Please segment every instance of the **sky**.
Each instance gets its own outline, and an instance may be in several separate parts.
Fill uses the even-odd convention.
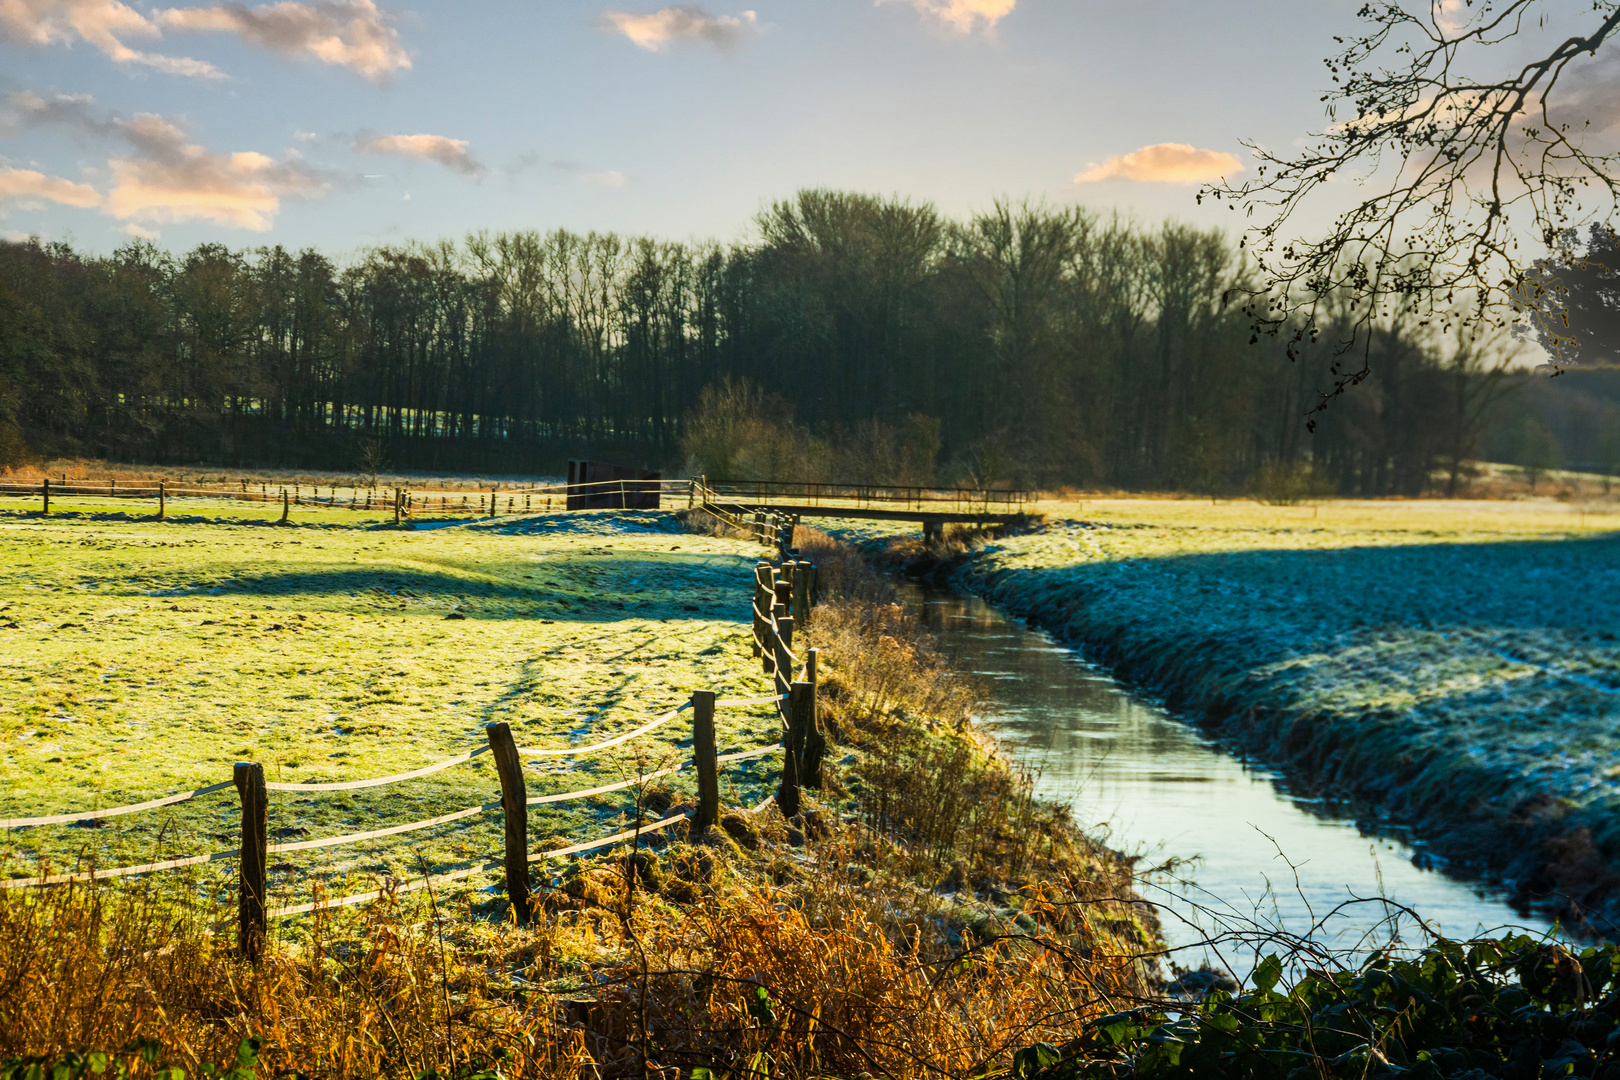
[[[924,200],[960,217],[1007,197],[1236,228],[1233,212],[1194,202],[1199,182],[1254,175],[1243,139],[1285,148],[1324,124],[1320,97],[1333,35],[1353,26],[1357,0],[790,0],[667,6],[612,0],[290,0],[161,7],[102,0],[0,0],[0,238],[36,235],[102,253],[138,236],[179,251],[203,242],[317,248],[340,257],[374,245],[459,238],[474,230],[606,230],[676,239],[749,240],[757,212],[803,187],[826,186]]]

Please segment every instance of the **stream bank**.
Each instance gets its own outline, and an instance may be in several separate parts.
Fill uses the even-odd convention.
[[[1620,546],[1611,535],[1506,536],[1475,528],[1406,530],[1385,526],[1226,522],[1213,525],[1117,516],[1112,520],[1060,520],[968,550],[959,543],[932,557],[913,542],[894,544],[886,561],[970,592],[1048,631],[1155,696],[1237,754],[1273,767],[1295,786],[1371,810],[1373,831],[1420,836],[1429,859],[1505,887],[1518,911],[1551,913],[1579,933],[1610,934],[1620,907],[1620,726],[1615,713],[1620,671],[1614,633],[1620,625]]]
[[[902,602],[919,615],[960,670],[970,673],[988,687],[974,717],[1011,758],[1034,773],[1037,796],[1070,805],[1076,819],[1105,837],[1109,846],[1142,856],[1140,868],[1189,858],[1190,866],[1147,876],[1137,888],[1165,908],[1163,934],[1183,969],[1205,962],[1245,975],[1257,958],[1237,941],[1275,931],[1307,937],[1321,947],[1361,954],[1371,942],[1420,940],[1405,912],[1414,912],[1435,930],[1460,941],[1518,921],[1503,893],[1437,873],[1422,841],[1388,834],[1346,807],[1292,789],[1284,777],[1236,758],[1217,743],[1155,702],[1120,685],[1101,666],[979,598],[943,586],[901,585]],[[1534,923],[1530,932],[1546,933],[1547,923]]]

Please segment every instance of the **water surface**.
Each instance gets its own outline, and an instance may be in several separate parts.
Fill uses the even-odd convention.
[[[1545,933],[1548,923],[1517,916],[1499,891],[1437,873],[1433,858],[1391,829],[1337,815],[1344,807],[1290,792],[1279,776],[1239,760],[1154,702],[1127,690],[1083,656],[972,596],[907,584],[904,599],[923,616],[952,654],[987,684],[991,697],[980,719],[1014,759],[1037,772],[1038,795],[1071,804],[1078,822],[1106,832],[1110,845],[1154,864],[1172,858],[1197,860],[1178,873],[1163,875],[1149,896],[1166,904],[1163,921],[1168,943],[1188,949],[1178,962],[1193,967],[1209,953],[1194,944],[1223,930],[1279,927],[1338,948],[1360,951],[1395,934],[1409,944],[1420,939],[1409,916],[1390,924],[1391,907],[1382,903],[1354,903],[1359,898],[1386,898],[1409,909],[1450,937],[1466,937],[1510,924]],[[1229,947],[1213,959],[1241,973],[1251,965],[1253,948]],[[1348,901],[1350,906],[1330,919],[1329,912]]]

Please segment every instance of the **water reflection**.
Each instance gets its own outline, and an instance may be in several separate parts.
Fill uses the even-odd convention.
[[[1072,804],[1077,820],[1106,832],[1113,846],[1157,863],[1173,858],[1198,860],[1177,882],[1168,877],[1159,899],[1168,905],[1164,926],[1171,945],[1188,946],[1225,927],[1263,925],[1303,934],[1339,904],[1352,903],[1317,932],[1317,939],[1338,948],[1363,948],[1391,937],[1387,906],[1353,901],[1382,896],[1410,908],[1450,937],[1468,936],[1510,923],[1545,932],[1547,923],[1518,918],[1497,893],[1417,866],[1429,862],[1426,853],[1398,839],[1371,835],[1321,800],[1290,796],[1274,775],[1242,763],[1158,706],[1126,692],[1108,674],[1045,634],[1008,619],[978,598],[906,585],[903,593],[957,658],[986,681],[992,697],[983,720],[1015,758],[1038,772],[1038,794]],[[1240,948],[1222,958],[1239,971],[1250,966]],[[1393,932],[1412,942],[1411,923]],[[1197,964],[1197,951],[1179,962]]]

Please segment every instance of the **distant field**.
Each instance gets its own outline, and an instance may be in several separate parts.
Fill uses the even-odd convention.
[[[1046,527],[989,545],[960,571],[961,583],[1100,653],[1242,745],[1342,793],[1363,796],[1432,839],[1435,851],[1507,873],[1527,900],[1565,895],[1597,905],[1620,898],[1620,514],[1556,503],[1338,502],[1299,507],[1165,500],[1093,500],[1043,505]]]
[[[55,813],[140,801],[229,779],[234,760],[262,761],[271,781],[302,782],[357,779],[411,770],[485,743],[482,727],[493,720],[512,723],[520,746],[564,747],[597,741],[666,711],[700,687],[749,696],[769,689],[750,656],[745,622],[756,545],[684,534],[668,513],[541,515],[406,532],[380,527],[379,515],[311,512],[280,528],[253,521],[263,508],[228,505],[175,514],[165,523],[78,501],[52,517],[0,507],[0,818]],[[59,871],[94,859],[107,866],[233,848],[238,814],[234,790],[169,809],[110,819],[100,828],[49,826],[0,834],[0,876],[32,873],[42,855]],[[423,818],[499,797],[493,768],[487,755],[429,778],[377,789],[327,794],[272,793],[270,828],[284,839],[359,831]],[[273,903],[305,900],[313,876],[339,890],[350,875],[411,868],[418,852],[433,866],[498,854],[500,815],[357,846],[296,853],[272,864]],[[686,758],[684,717],[648,737],[590,758],[527,767],[530,795],[607,783]],[[611,831],[629,803],[622,794],[531,810],[531,829],[581,838]],[[775,737],[776,722],[768,707],[719,714],[721,750],[751,748]],[[722,783],[729,801],[761,796],[758,766],[733,766]]]

